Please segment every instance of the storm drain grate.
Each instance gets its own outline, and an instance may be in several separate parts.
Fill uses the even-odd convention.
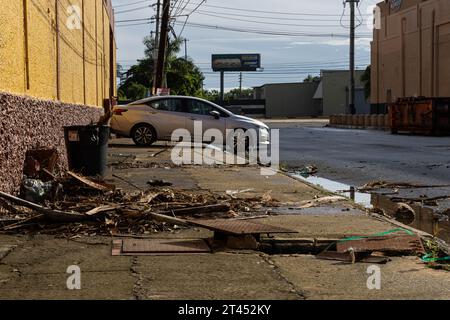
[[[162,255],[185,254],[206,253],[210,253],[211,250],[206,242],[200,239],[196,240],[163,239],[125,239],[121,240],[113,240],[112,255],[115,256],[127,256],[150,255]]]

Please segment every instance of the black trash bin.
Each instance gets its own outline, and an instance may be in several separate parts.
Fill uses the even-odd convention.
[[[64,127],[64,131],[69,165],[70,170],[76,171],[88,176],[98,176],[103,177],[106,175],[107,167],[107,154],[110,131],[110,126],[102,126],[90,125],[88,126],[74,126]]]

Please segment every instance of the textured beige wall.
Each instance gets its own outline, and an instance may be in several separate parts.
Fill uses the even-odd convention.
[[[374,40],[372,44],[372,88],[371,103],[387,103],[389,99],[394,102],[397,98],[417,96],[438,97],[450,97],[450,0],[404,0],[401,9],[395,12],[385,3],[378,4],[382,10],[381,29],[374,31]]]
[[[23,21],[22,17],[23,13],[23,6],[22,1],[17,0],[13,1],[9,0],[0,0],[0,6],[2,11],[0,15],[0,90],[4,90],[7,89],[12,92],[24,92],[26,89],[25,66],[24,52]]]
[[[104,50],[103,36],[104,30],[103,18],[104,12],[102,2],[102,0],[92,0],[97,2],[96,8],[97,20],[96,18],[97,40],[98,38],[97,57],[97,82],[98,102],[96,103],[100,104],[102,103],[102,99],[104,92]]]
[[[111,8],[102,0],[0,0],[0,5],[2,12],[0,16],[0,91],[28,95],[43,99],[60,100],[67,103],[75,103],[96,106],[103,106],[103,100],[110,97],[110,84],[111,78],[109,65],[112,58],[115,66],[115,52],[110,51],[110,24]],[[68,8],[74,5],[81,9],[82,22],[81,29],[69,29],[67,23],[71,13]],[[59,96],[58,93],[58,60],[59,62]],[[60,17],[57,22],[57,12]],[[59,24],[59,38],[57,31]]]
[[[57,95],[55,86],[56,80],[56,42],[54,1],[49,0],[41,0],[37,1],[28,1],[28,7],[27,13],[28,23],[28,43],[29,77],[30,84],[26,93],[32,96],[43,98],[56,99]]]

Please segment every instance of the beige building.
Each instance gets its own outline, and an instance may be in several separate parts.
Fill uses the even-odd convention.
[[[267,118],[286,117],[305,117],[318,116],[320,111],[320,103],[312,99],[313,96],[318,86],[318,82],[304,82],[302,83],[290,83],[268,84],[255,88],[255,98],[265,100],[265,115]]]
[[[371,100],[372,104],[385,104],[402,97],[424,96],[429,97],[450,97],[450,0],[387,0],[378,4],[381,13],[380,28],[374,31],[374,39],[372,45],[372,74],[371,83],[372,89]]]
[[[338,114],[345,114],[350,112],[349,107],[349,95],[350,73],[348,70],[321,70],[321,81],[317,90],[314,95],[314,99],[321,101],[321,108],[320,115],[327,116]],[[358,114],[366,114],[370,113],[370,107],[365,98],[364,91],[364,85],[361,80],[361,76],[365,73],[362,69],[355,72],[355,79],[356,91],[355,104],[356,110]]]

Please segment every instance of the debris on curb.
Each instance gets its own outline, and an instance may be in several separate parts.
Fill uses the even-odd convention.
[[[146,235],[165,231],[174,232],[184,226],[192,226],[191,221],[197,219],[211,219],[250,218],[256,213],[261,215],[261,211],[264,207],[277,202],[268,193],[262,196],[249,199],[237,199],[229,195],[215,194],[209,191],[188,191],[159,186],[149,186],[144,190],[132,193],[128,193],[104,182],[95,180],[70,171],[65,175],[55,176],[49,171],[52,177],[45,173],[51,181],[47,182],[36,180],[36,186],[46,186],[45,192],[39,189],[34,197],[27,197],[23,194],[19,197],[4,193],[0,193],[0,214],[3,218],[0,222],[0,231],[6,233],[24,233],[35,232],[49,234],[56,234],[63,237],[70,237],[74,235],[113,235],[117,234],[134,235]],[[181,216],[186,219],[180,219],[176,216]]]
[[[347,201],[348,199],[344,197],[340,196],[326,196],[328,197],[323,197],[311,200],[308,200],[301,202],[299,207],[297,208],[307,209],[305,208],[310,208],[326,204],[330,204],[342,201]]]
[[[391,260],[385,258],[388,256],[404,256],[411,255],[422,256],[427,253],[421,239],[418,235],[406,229],[398,228],[370,236],[354,236],[341,239],[331,244],[323,251],[315,257],[319,259],[334,260],[354,263],[358,262],[377,263],[386,263]],[[333,246],[335,250],[330,250]],[[405,234],[399,234],[400,232]]]
[[[157,187],[172,186],[172,184],[173,183],[162,180],[154,179],[156,180],[149,180],[146,184],[152,187]]]
[[[101,184],[95,182],[87,178],[73,172],[69,171],[67,174],[73,178],[86,185],[92,188],[96,189],[100,191],[111,191],[115,188],[114,187]]]

